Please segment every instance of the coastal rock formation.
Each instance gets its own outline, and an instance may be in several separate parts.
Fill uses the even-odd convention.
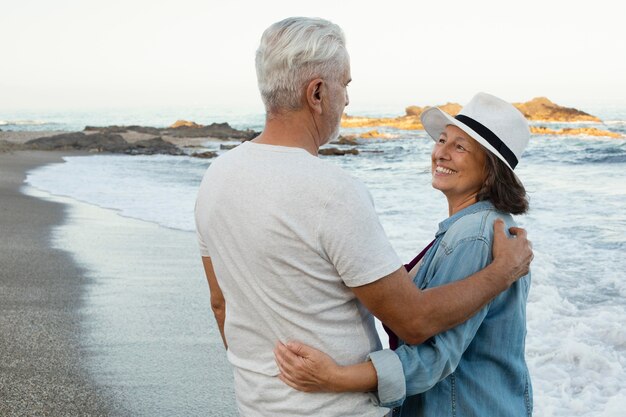
[[[132,125],[130,126],[125,126],[111,125],[113,126],[100,127],[90,126],[86,126],[83,131],[91,133],[96,132],[100,133],[115,134],[122,134],[130,132],[140,133],[149,135],[160,136],[162,133],[162,129],[152,127]]]
[[[460,104],[450,102],[443,105],[436,106],[445,112],[449,114],[454,116],[458,114],[462,107]],[[420,106],[410,106],[405,109],[406,116],[414,116],[418,117],[427,109],[432,106],[418,107]]]
[[[602,122],[599,118],[579,110],[558,105],[544,97],[538,97],[524,103],[512,103],[529,121],[567,122]],[[419,117],[428,107],[410,106],[405,109],[405,115],[394,118],[374,118],[343,115],[341,121],[341,126],[345,128],[368,127],[390,127],[405,130],[424,130]],[[618,138],[623,136],[618,133],[591,127],[575,128],[567,128],[555,130],[540,126],[531,126],[531,132],[535,134],[564,135],[579,135],[604,136]],[[448,103],[437,107],[453,116],[457,115],[463,106],[457,103]]]
[[[358,155],[359,151],[358,150],[353,148],[351,149],[340,149],[333,147],[329,148],[325,148],[319,149],[318,153],[319,155],[334,156],[342,156],[347,154],[354,155]]]
[[[238,130],[233,128],[227,123],[214,123],[205,126],[195,124],[195,126],[182,126],[174,128],[169,128],[162,131],[163,134],[175,137],[187,137],[192,138],[203,137],[227,140],[241,140],[243,141],[250,140],[257,136],[260,133],[252,130]]]
[[[424,130],[418,116],[402,116],[394,118],[375,118],[351,116],[344,114],[341,119],[341,127],[345,128],[368,127],[390,127],[405,130]]]
[[[342,115],[341,126],[345,128],[364,127],[390,127],[405,130],[423,130],[424,128],[420,120],[420,115],[431,106],[420,107],[418,106],[410,106],[405,109],[405,115],[394,118],[376,118],[349,116],[346,114]],[[459,103],[447,103],[438,107],[452,115],[457,115],[462,107]],[[391,135],[389,136],[380,136],[380,138],[394,138],[395,136]],[[359,137],[366,138],[364,135]]]
[[[20,150],[24,148],[22,144],[12,142],[0,139],[0,153],[13,151]]]
[[[194,153],[190,155],[192,157],[204,159],[208,159],[217,157],[219,155],[215,152],[209,151],[204,151],[206,152]]]
[[[599,129],[591,127],[575,128],[564,128],[556,130],[543,126],[531,126],[530,130],[532,134],[547,135],[569,135],[567,136],[583,135],[601,137],[621,138],[624,136],[618,133]]]
[[[125,153],[135,155],[151,155],[156,154],[179,155],[183,155],[184,153],[180,148],[169,142],[165,141],[160,137],[150,139],[137,141],[129,145],[129,147],[123,152]]]
[[[392,134],[379,132],[378,130],[372,130],[366,132],[359,135],[359,138],[368,139],[393,139],[398,137],[398,135],[394,135]]]
[[[160,128],[140,126],[118,126],[116,125],[103,127],[87,126],[83,131],[89,133],[118,134],[124,134],[130,132],[140,133],[155,136],[181,138],[207,138],[227,140],[239,140],[243,141],[252,139],[260,133],[252,130],[238,130],[233,128],[227,123],[215,123],[205,126],[192,122],[179,120],[170,127],[166,128]]]
[[[594,122],[602,122],[599,118],[574,108],[570,108],[557,105],[545,97],[538,97],[524,103],[513,103],[516,108],[522,112],[527,119],[533,121],[575,122],[587,121]]]
[[[28,149],[45,150],[81,150],[94,152],[124,153],[135,155],[150,155],[157,154],[180,155],[184,154],[182,150],[175,145],[165,141],[159,137],[151,139],[138,141],[131,144],[123,139],[119,134],[103,133],[98,133],[86,134],[82,132],[75,132],[29,140],[23,146]]]
[[[337,140],[330,143],[332,144],[341,145],[345,145],[354,146],[358,145],[358,143],[354,138],[356,137],[353,135],[350,135],[346,136],[339,136]]]
[[[193,127],[193,128],[197,127],[201,127],[201,125],[191,121],[181,120],[177,120],[175,123],[170,126],[170,128],[189,127]]]

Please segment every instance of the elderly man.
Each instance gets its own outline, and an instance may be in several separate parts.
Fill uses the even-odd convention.
[[[437,333],[461,323],[526,272],[533,254],[522,230],[516,230],[518,239],[507,239],[501,223],[497,225],[493,264],[471,277],[443,287],[421,292],[413,283],[387,240],[366,187],[337,167],[317,157],[318,148],[337,136],[341,116],[348,101],[347,86],[350,81],[350,66],[343,33],[338,26],[322,19],[290,18],[271,25],[263,34],[256,58],[258,82],[267,113],[265,128],[260,136],[217,158],[207,170],[201,185],[196,206],[196,221],[202,258],[210,288],[212,306],[233,369],[238,408],[242,416],[382,416],[389,410],[377,407],[368,393],[301,393],[280,382],[272,351],[277,341],[299,340],[325,351],[343,365],[363,361],[371,351],[381,347],[370,311],[404,340],[417,344]]]

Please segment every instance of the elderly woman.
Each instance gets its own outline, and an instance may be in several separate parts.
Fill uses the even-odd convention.
[[[437,335],[420,345],[405,344],[390,333],[390,346],[396,350],[384,350],[371,353],[367,362],[349,366],[340,366],[323,353],[297,342],[277,346],[275,353],[283,381],[294,388],[305,391],[376,391],[381,405],[394,408],[394,416],[528,416],[532,414],[532,388],[524,356],[526,328],[526,302],[531,280],[527,274],[463,324]],[[526,120],[511,104],[491,95],[479,93],[455,118],[436,108],[425,111],[421,117],[425,129],[435,142],[431,156],[432,186],[446,195],[450,217],[441,222],[433,243],[408,268],[415,274],[414,283],[422,289],[443,285],[476,272],[490,263],[493,234],[492,223],[501,217],[509,227],[515,224],[510,214],[523,214],[529,209],[525,189],[513,171],[529,140],[529,128]]]

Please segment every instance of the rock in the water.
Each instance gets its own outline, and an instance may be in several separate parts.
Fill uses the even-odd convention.
[[[574,108],[570,108],[557,105],[545,97],[538,97],[524,103],[513,103],[515,107],[523,113],[528,120],[537,121],[575,122],[583,121],[602,122],[599,118]]]
[[[211,125],[194,127],[188,127],[184,126],[164,130],[164,133],[175,137],[187,137],[194,138],[203,137],[227,140],[249,140],[257,136],[260,133],[250,130],[238,130],[233,128],[227,123],[212,123]]]
[[[513,103],[514,106],[523,113],[526,118],[531,121],[577,122],[584,121],[601,122],[601,119],[576,109],[559,106],[543,96],[524,103]],[[405,115],[393,118],[380,118],[358,117],[343,115],[341,121],[341,126],[345,128],[364,127],[379,127],[383,126],[406,130],[424,130],[420,120],[420,116],[428,107],[410,106],[405,109]],[[436,107],[453,116],[458,114],[462,107],[459,103],[448,103]]]
[[[460,111],[462,107],[460,104],[456,103],[448,102],[447,104],[441,105],[436,106],[445,112],[453,116],[457,115]],[[410,106],[405,109],[406,116],[411,116],[418,117],[427,109],[432,106],[418,107],[420,106]]]
[[[191,121],[182,120],[178,120],[169,127],[173,129],[184,127],[198,128],[203,126]]]
[[[359,154],[358,150],[353,148],[351,149],[340,149],[332,147],[333,148],[325,148],[319,149],[318,154],[320,155],[341,156],[348,154],[355,155]]]
[[[347,128],[362,127],[391,127],[406,130],[422,130],[423,127],[418,116],[402,116],[394,118],[374,118],[350,116],[343,114],[341,121],[341,127]]]
[[[157,136],[161,136],[161,129],[156,128],[152,127],[140,126],[135,125],[125,126],[112,125],[112,126],[99,127],[95,126],[87,126],[84,128],[84,132],[95,132],[111,134],[121,134],[126,133],[130,131],[139,133],[143,133]]]
[[[233,149],[239,145],[236,144],[221,144],[220,147],[221,150],[229,150]]]
[[[169,142],[164,141],[161,137],[137,141],[129,145],[129,146],[125,153],[135,155],[152,155],[156,154],[177,155],[184,155],[183,151],[175,145]]]
[[[620,133],[614,132],[599,129],[591,127],[571,128],[564,128],[555,130],[544,126],[531,126],[530,129],[532,134],[547,135],[563,135],[574,136],[581,135],[603,137],[620,138],[624,137]]]
[[[128,130],[127,127],[123,126],[112,125],[112,126],[101,127],[93,126],[86,126],[83,131],[86,132],[96,132],[110,134],[119,134],[124,133]]]
[[[100,151],[118,153],[123,152],[128,148],[129,144],[118,134],[101,133],[87,134],[80,132],[73,132],[30,140],[24,144],[31,149],[44,150],[89,150],[96,149]]]
[[[80,150],[96,152],[125,153],[135,155],[150,155],[157,154],[180,155],[184,153],[175,145],[165,141],[159,137],[147,140],[138,141],[131,144],[126,141],[118,134],[100,133],[86,134],[82,132],[74,132],[36,139],[26,142],[25,146],[30,149],[47,150]]]
[[[379,132],[378,130],[373,130],[366,132],[359,135],[359,138],[368,139],[393,139],[398,137],[398,135],[394,135],[392,134]]]
[[[206,151],[204,152],[198,153],[194,153],[190,155],[192,157],[204,159],[207,159],[217,157],[218,154],[215,152],[210,151]]]
[[[352,136],[340,136],[339,135],[338,140],[331,142],[331,144],[342,145],[356,146],[358,143],[355,139],[354,141],[354,136],[350,135]]]

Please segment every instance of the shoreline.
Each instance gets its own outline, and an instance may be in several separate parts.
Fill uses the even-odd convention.
[[[221,415],[234,417],[236,413],[231,370],[210,309],[209,291],[203,274],[195,233],[166,228],[157,224],[123,216],[115,210],[48,193],[23,182],[28,171],[45,164],[62,162],[61,156],[86,156],[82,152],[20,151],[0,155],[0,232],[11,225],[13,234],[2,247],[0,261],[8,273],[0,273],[0,287],[15,288],[0,295],[0,332],[11,340],[23,339],[14,345],[0,340],[0,355],[18,364],[9,375],[0,367],[0,399],[0,415],[180,415],[199,416],[216,411]],[[46,331],[60,326],[54,320],[61,321],[67,328],[53,335],[33,333],[33,322]],[[24,235],[45,236],[35,248],[25,241]],[[38,310],[55,310],[53,320],[34,316]],[[32,385],[33,374],[42,370],[49,378]],[[21,306],[7,325],[9,305]],[[25,300],[36,295],[42,298],[36,308]],[[37,278],[30,284],[20,279],[24,273]],[[17,254],[4,249],[10,246],[18,247]],[[25,253],[26,249],[37,253],[37,259]],[[58,387],[59,392],[50,393],[50,386]],[[19,352],[21,345],[28,345],[29,349]],[[33,273],[31,263],[37,266],[37,274]],[[12,199],[20,200],[19,204],[10,203]],[[20,398],[32,398],[28,403]],[[59,300],[53,297],[59,291]]]
[[[66,208],[61,204],[35,198],[21,192],[27,172],[42,165],[63,162],[62,156],[74,154],[70,152],[27,152],[0,153],[0,229],[3,238],[0,242],[0,331],[0,358],[0,415],[113,415],[119,411],[112,397],[89,376],[85,369],[81,323],[86,279],[83,269],[74,262],[70,253],[51,247],[52,230],[64,222]]]

